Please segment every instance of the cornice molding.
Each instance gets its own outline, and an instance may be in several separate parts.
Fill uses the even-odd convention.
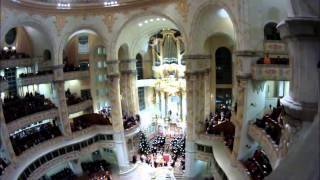
[[[150,0],[140,0],[128,3],[123,3],[118,6],[110,7],[106,7],[101,4],[91,4],[73,5],[71,9],[57,9],[56,6],[50,5],[46,5],[38,3],[26,2],[22,2],[18,3],[14,2],[8,0],[3,2],[3,6],[8,8],[12,11],[13,10],[21,10],[25,11],[29,14],[36,14],[44,16],[54,16],[58,14],[62,16],[62,15],[67,16],[81,16],[96,15],[94,16],[101,15],[107,14],[120,13],[124,13],[128,10],[133,9],[147,9],[153,5],[172,3],[178,0],[158,0],[154,1]]]

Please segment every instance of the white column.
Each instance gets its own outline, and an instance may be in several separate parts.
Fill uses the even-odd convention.
[[[113,139],[114,137],[115,149],[117,155],[117,159],[120,170],[120,173],[127,170],[129,167],[128,153],[125,139],[124,135],[124,131],[121,108],[120,93],[120,77],[118,69],[118,61],[116,60],[112,61],[112,60],[107,61],[108,67],[108,77],[110,80],[110,84],[111,90],[110,88],[111,107],[112,125],[114,130]]]
[[[317,18],[297,17],[299,18],[289,18],[279,24],[278,28],[281,34],[281,37],[287,42],[292,75],[290,83],[290,89],[289,96],[284,97],[281,101],[284,105],[287,113],[294,118],[306,121],[312,121],[317,111],[318,102],[320,97],[319,94],[319,76],[317,67],[320,57],[320,22],[319,17]]]
[[[83,174],[83,170],[80,163],[82,163],[78,160],[80,159],[75,159],[77,160],[72,160],[68,162],[69,166],[73,173],[77,176],[82,176]]]
[[[60,127],[63,135],[67,137],[71,137],[72,134],[69,120],[68,116],[69,116],[68,112],[68,108],[66,102],[65,91],[64,86],[63,67],[63,65],[58,65],[54,67],[54,92],[55,92],[54,95],[55,103],[58,108],[60,124]]]

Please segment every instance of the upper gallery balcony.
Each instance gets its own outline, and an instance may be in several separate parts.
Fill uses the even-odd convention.
[[[20,78],[17,82],[18,86],[24,86],[36,84],[44,84],[51,83],[53,80],[53,71],[51,70],[47,70],[49,71],[40,71],[36,73],[23,73],[19,75]]]
[[[14,97],[6,98],[4,99],[3,108],[4,115],[6,123],[10,124],[12,122],[17,120],[17,124],[26,124],[23,122],[28,121],[36,121],[45,118],[51,117],[56,115],[54,111],[48,111],[57,107],[49,100],[42,95],[37,93],[36,92],[34,96],[32,93],[27,93],[25,97]],[[8,126],[13,126],[15,127],[17,125],[10,125]]]
[[[40,61],[41,57],[33,58],[32,58],[28,55],[24,53],[19,53],[14,50],[10,49],[7,48],[6,50],[2,50],[0,54],[0,69],[10,68],[23,67],[31,66],[34,62],[36,62]]]
[[[140,123],[140,116],[138,115],[134,116],[136,117],[132,116],[124,116],[123,119],[123,124],[125,131],[125,135],[126,137],[135,135],[136,134],[140,131],[140,127],[139,129]]]
[[[93,103],[91,99],[91,96],[86,96],[78,97],[77,94],[74,93],[72,94],[69,89],[65,92],[65,94],[68,107],[68,113],[71,114],[82,111],[87,110],[91,108]]]
[[[68,80],[83,79],[88,79],[90,77],[89,74],[89,66],[88,63],[86,67],[82,66],[76,67],[72,65],[65,65],[63,69],[64,73],[64,80]]]
[[[80,130],[88,128],[94,125],[105,126],[110,126],[112,125],[110,120],[108,117],[104,117],[102,114],[98,114],[92,113],[94,114],[87,114],[77,117],[73,119],[73,122],[71,122],[71,128],[72,132],[80,131]]]

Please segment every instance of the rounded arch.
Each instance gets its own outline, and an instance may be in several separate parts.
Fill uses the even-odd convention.
[[[11,29],[16,28],[23,28],[29,37],[31,41],[30,43],[35,47],[39,47],[37,49],[33,49],[33,54],[38,55],[36,56],[41,56],[43,55],[43,51],[44,49],[48,49],[52,51],[54,48],[54,40],[55,34],[46,26],[45,26],[39,21],[32,18],[28,19],[20,18],[22,17],[16,17],[18,18],[8,20],[3,24],[1,34],[1,45],[4,46],[5,44],[5,37],[6,35]]]
[[[279,34],[277,27],[277,23],[273,22],[269,22],[265,24],[264,29],[264,39],[267,40],[281,40],[280,36],[280,32]]]
[[[57,66],[58,65],[63,63],[63,53],[64,49],[68,43],[70,39],[79,34],[85,32],[91,34],[93,34],[99,37],[106,46],[107,42],[107,38],[104,35],[103,31],[99,28],[95,27],[84,26],[80,25],[80,26],[75,27],[71,30],[61,35],[60,41],[58,47],[58,48],[56,51],[58,58],[57,62],[55,62]]]
[[[127,43],[123,44],[119,47],[117,56],[118,58],[118,60],[128,60],[129,58],[129,47]]]
[[[189,53],[204,53],[202,49],[200,48],[203,48],[203,42],[211,36],[216,33],[223,33],[227,34],[236,42],[237,38],[237,33],[239,28],[238,24],[237,19],[234,12],[231,9],[228,4],[220,0],[218,1],[207,1],[201,4],[196,10],[193,16],[194,17],[192,20],[191,25],[190,36],[192,44],[190,45],[192,46]],[[209,27],[202,27],[201,25],[202,19],[208,19],[202,17],[205,16],[207,12],[213,13],[214,12],[218,14],[218,12],[220,16],[228,16],[223,18],[228,18],[231,24],[231,30],[229,33],[225,31],[210,31],[204,32],[206,33],[199,34],[199,30],[209,29],[207,28]],[[211,23],[207,23],[208,25],[213,24]]]
[[[125,32],[128,27],[133,24],[138,25],[138,21],[145,18],[156,17],[165,18],[168,22],[172,23],[172,27],[179,30],[181,32],[183,40],[186,45],[186,49],[188,48],[187,45],[189,43],[186,43],[187,39],[186,32],[182,25],[179,21],[175,21],[174,19],[167,15],[162,13],[151,11],[147,12],[141,13],[138,12],[122,24],[118,34],[116,35],[112,41],[113,43],[111,47],[113,47],[112,49],[116,50],[125,42],[121,40],[121,37],[125,35],[126,34]],[[150,31],[145,33],[141,36],[139,33],[139,36],[132,40],[132,43],[127,43],[130,44],[129,48],[130,54],[130,58],[134,58],[137,53],[139,53],[139,50],[134,50],[134,46],[136,46],[140,43],[139,40],[140,39],[144,36],[148,36],[148,38],[153,35],[154,31]],[[117,52],[115,51],[111,53],[113,57],[117,57]]]

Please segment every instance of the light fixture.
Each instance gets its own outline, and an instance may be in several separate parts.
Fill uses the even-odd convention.
[[[142,26],[144,25],[141,23],[138,24],[140,28]]]
[[[70,9],[71,5],[70,3],[57,3],[57,8],[60,9]]]
[[[12,46],[12,50],[16,50],[16,47],[14,46]]]
[[[8,47],[5,46],[3,49],[4,51],[8,51]]]
[[[144,23],[147,24],[148,22],[148,20],[145,20]]]
[[[157,21],[160,21],[160,18],[156,18]]]
[[[163,18],[162,17],[162,21],[165,21],[167,19]]]
[[[118,4],[119,6],[118,1],[105,1],[104,4],[105,8],[106,7],[118,6]]]
[[[150,22],[153,22],[154,20],[155,19],[150,19]]]

